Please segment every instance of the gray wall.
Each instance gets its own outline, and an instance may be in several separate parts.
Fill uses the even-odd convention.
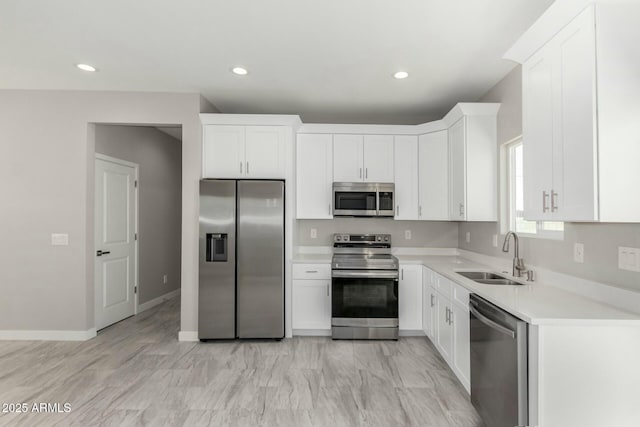
[[[457,247],[458,241],[458,224],[454,222],[395,221],[391,219],[373,218],[340,218],[331,220],[297,220],[297,245],[304,246],[332,246],[332,233],[388,233],[392,235],[392,243],[394,247],[416,247],[449,248]],[[317,229],[317,238],[311,240],[309,231],[313,228]],[[411,230],[412,240],[405,240],[405,230]]]
[[[198,199],[201,158],[201,126],[198,114],[205,103],[198,94],[63,91],[0,90],[0,250],[0,330],[54,330],[87,331],[95,326],[94,310],[93,193],[95,127],[92,123],[183,125],[182,155],[182,197],[182,216],[181,325],[183,330],[192,331],[197,330]],[[69,233],[69,246],[50,246],[50,233]]]
[[[104,125],[96,125],[95,130],[95,152],[139,164],[138,206],[139,224],[138,238],[139,244],[139,303],[141,304],[179,288],[180,284],[181,238],[181,142],[153,127]],[[167,284],[162,283],[165,273],[168,277]]]
[[[565,235],[563,241],[535,238],[521,238],[521,255],[527,263],[559,272],[640,292],[640,273],[617,269],[618,246],[640,247],[640,224],[565,223]],[[485,102],[502,102],[498,117],[498,144],[506,142],[522,133],[522,109],[521,68],[517,67],[478,101]],[[505,254],[492,246],[492,236],[499,233],[498,223],[460,223],[459,234],[459,248],[495,256],[510,257],[513,254]],[[573,262],[573,243],[584,243],[584,264]],[[471,232],[471,243],[466,243],[466,232]],[[504,237],[500,235],[500,246]]]

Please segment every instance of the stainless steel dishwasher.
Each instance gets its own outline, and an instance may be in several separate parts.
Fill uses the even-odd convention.
[[[471,402],[488,427],[501,427],[528,426],[528,324],[472,293],[469,304],[470,313],[471,369]]]

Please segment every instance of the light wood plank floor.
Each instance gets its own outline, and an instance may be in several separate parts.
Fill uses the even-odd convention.
[[[71,403],[71,412],[67,414],[0,414],[0,426],[95,426],[293,426],[483,426],[462,387],[426,338],[401,338],[398,342],[376,341],[333,341],[328,338],[297,338],[274,342],[181,343],[177,341],[179,325],[179,299],[174,299],[104,330],[95,339],[85,342],[0,342],[0,403]]]

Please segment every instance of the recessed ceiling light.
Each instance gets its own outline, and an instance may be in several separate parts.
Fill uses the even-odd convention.
[[[397,79],[404,79],[408,77],[408,72],[402,71],[398,71],[392,76]]]
[[[79,63],[80,64],[76,64],[76,67],[84,71],[93,72],[97,71],[97,69],[91,65]]]
[[[234,67],[232,70],[233,73],[237,75],[241,75],[243,76],[248,74],[248,72],[245,68],[239,67]]]

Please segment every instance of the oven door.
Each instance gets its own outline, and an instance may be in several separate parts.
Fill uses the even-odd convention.
[[[375,184],[371,185],[360,183],[334,183],[333,191],[334,207],[334,216],[377,216],[377,187]]]
[[[393,270],[332,270],[332,326],[363,326],[398,327],[398,272]]]

